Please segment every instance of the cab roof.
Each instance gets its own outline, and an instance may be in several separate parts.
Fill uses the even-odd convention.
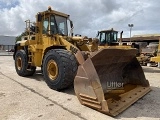
[[[42,15],[53,14],[62,16],[68,18],[70,15],[57,11],[53,10],[50,8],[48,8],[48,10],[42,12],[38,12]]]
[[[117,31],[112,28],[111,29],[105,30],[98,31],[101,32],[119,32]]]

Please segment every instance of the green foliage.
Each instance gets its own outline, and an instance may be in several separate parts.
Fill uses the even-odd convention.
[[[22,32],[21,35],[17,36],[16,38],[16,42],[19,41],[21,41],[22,36],[25,36],[26,34],[26,32]]]

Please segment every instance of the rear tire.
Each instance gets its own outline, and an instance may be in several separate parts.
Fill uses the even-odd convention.
[[[50,88],[56,90],[61,90],[66,88],[72,85],[76,74],[77,72],[77,61],[74,55],[68,51],[63,49],[54,49],[50,50],[46,53],[46,54],[43,61],[43,65],[42,70],[43,68],[43,73],[45,81]]]
[[[26,52],[23,50],[18,50],[15,55],[15,68],[18,75],[24,77],[28,76],[32,76],[35,72],[36,71],[36,67],[32,66],[28,66],[28,61]],[[30,70],[27,69],[30,67]]]

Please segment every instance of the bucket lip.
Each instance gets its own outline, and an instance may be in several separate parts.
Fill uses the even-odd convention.
[[[126,101],[128,100],[126,99],[132,99],[130,100],[129,101],[129,102],[125,104],[124,104],[123,100],[122,102],[123,103],[117,106],[121,108],[120,109],[114,110],[115,109],[108,111],[110,112],[105,113],[107,114],[114,117],[126,110],[128,108],[134,103],[144,96],[152,90],[150,86],[146,87],[143,87],[139,85],[140,86],[137,86],[136,90],[132,90],[133,92],[131,93],[133,93],[132,97],[134,98],[126,98],[125,102]],[[139,94],[139,90],[142,90],[141,94],[140,92]],[[138,89],[137,95],[135,91],[137,91]]]
[[[109,47],[107,48],[102,48],[99,50],[94,52],[90,52],[90,58],[92,58],[98,54],[102,52],[107,50],[112,51],[132,51],[134,56],[137,56],[135,54],[139,53],[137,52],[139,51],[135,48],[125,48],[127,49],[123,48],[115,48]]]
[[[89,95],[88,94],[87,96],[89,96],[89,98],[98,102],[96,103],[96,107],[86,103],[85,101],[81,100],[80,94],[81,96],[84,95],[86,97],[86,95],[85,95],[80,93],[77,94],[78,99],[79,99],[81,104],[89,107],[103,113],[113,117],[115,117],[124,111],[128,108],[137,101],[148,93],[152,90],[150,86],[146,87],[143,87],[139,85],[135,89],[129,92],[132,94],[128,95],[130,94],[123,95],[125,96],[121,95],[123,96],[123,100],[121,100],[118,102],[119,104],[113,102],[115,105],[114,104],[115,108],[113,109],[109,108],[108,104],[109,105],[108,101],[109,102],[108,100],[104,100],[104,101],[107,105],[108,109],[106,110],[105,110],[101,108],[105,108],[102,104],[102,100],[101,103],[100,101],[97,101],[97,99],[98,98],[93,97]],[[100,107],[100,102],[101,104],[101,105]]]

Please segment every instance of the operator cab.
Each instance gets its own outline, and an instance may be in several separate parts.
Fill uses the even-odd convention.
[[[48,34],[46,33],[55,34],[66,35],[67,37],[68,33],[67,22],[67,18],[63,17],[64,16],[55,15],[51,15],[47,17],[46,17],[43,22],[43,34]]]
[[[99,40],[99,45],[111,45],[118,42],[117,35],[118,35],[118,31],[116,31],[112,29],[110,30],[106,30],[98,31],[98,35],[97,36]]]
[[[42,34],[46,34],[50,35],[57,34],[64,36],[68,36],[68,27],[67,23],[69,20],[72,28],[73,26],[72,22],[69,18],[69,15],[50,9],[52,8],[50,7],[49,6],[48,10],[37,14],[37,22],[41,22],[42,20]]]

